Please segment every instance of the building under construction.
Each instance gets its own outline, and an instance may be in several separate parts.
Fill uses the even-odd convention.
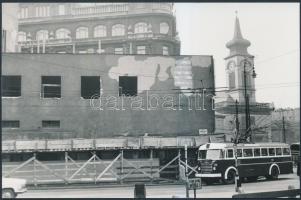
[[[213,58],[209,56],[170,56],[75,54],[33,54],[10,53],[2,55],[2,167],[4,176],[25,178],[31,183],[36,184],[58,182],[68,183],[77,182],[121,181],[143,179],[154,180],[167,178],[175,180],[178,176],[179,163],[184,162],[184,146],[188,148],[189,162],[192,166],[196,159],[195,150],[202,144],[214,139],[209,137],[214,131],[214,114],[212,97],[214,96],[214,81]],[[195,169],[191,167],[191,174]]]

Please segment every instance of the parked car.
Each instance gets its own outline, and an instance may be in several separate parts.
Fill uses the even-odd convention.
[[[17,195],[21,193],[23,193],[27,191],[26,185],[26,181],[25,179],[13,178],[6,178],[2,177],[2,198],[16,198]]]

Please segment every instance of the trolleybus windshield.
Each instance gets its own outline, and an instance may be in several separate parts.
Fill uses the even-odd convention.
[[[199,159],[202,159],[217,160],[221,158],[222,158],[222,151],[219,149],[211,149],[207,150],[200,150],[199,153]]]

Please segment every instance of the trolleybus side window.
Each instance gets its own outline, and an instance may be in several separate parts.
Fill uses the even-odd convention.
[[[237,157],[242,157],[242,149],[237,149]]]
[[[255,148],[254,151],[254,155],[255,157],[259,157],[260,155],[260,149],[259,148]]]
[[[275,156],[275,149],[273,148],[269,148],[269,156]]]
[[[243,149],[243,153],[244,157],[253,157],[253,153],[252,149]]]
[[[281,148],[276,148],[276,155],[282,155],[282,153]]]
[[[261,156],[268,156],[268,153],[267,148],[262,148],[261,151]]]
[[[233,158],[233,149],[228,149],[227,152],[227,158]]]
[[[290,151],[289,148],[283,148],[283,155],[290,155]]]

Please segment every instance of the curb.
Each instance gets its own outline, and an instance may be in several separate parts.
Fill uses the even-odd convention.
[[[133,183],[117,184],[90,184],[64,185],[42,185],[38,186],[28,185],[27,188],[29,190],[47,190],[66,189],[75,189],[94,188],[109,188],[128,187],[134,187],[137,182]],[[183,185],[179,183],[144,183],[146,187],[147,186],[154,186],[171,185]]]

